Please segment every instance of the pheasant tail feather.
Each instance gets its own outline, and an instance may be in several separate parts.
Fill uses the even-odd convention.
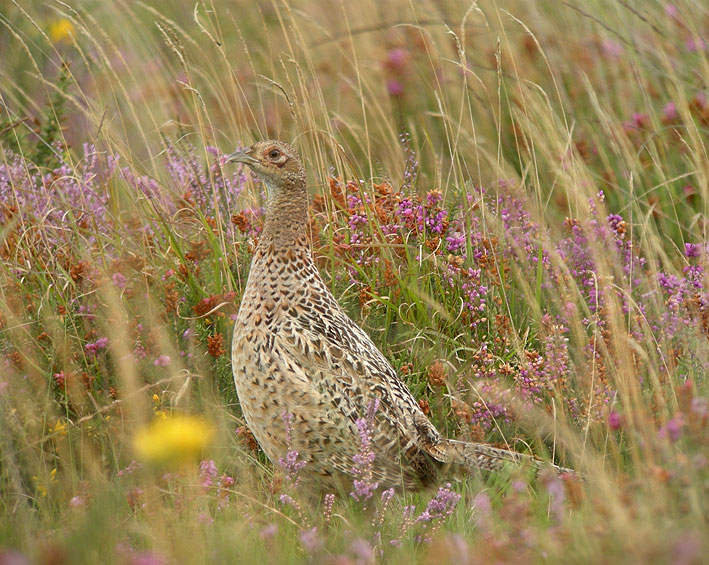
[[[462,466],[468,473],[478,469],[489,471],[498,471],[508,465],[529,465],[538,470],[552,468],[559,473],[565,473],[574,474],[573,470],[548,463],[528,455],[515,452],[478,443],[471,443],[448,439],[445,442],[448,461],[455,466]]]

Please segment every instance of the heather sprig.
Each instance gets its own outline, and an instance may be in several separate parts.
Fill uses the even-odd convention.
[[[428,503],[425,510],[419,514],[415,521],[416,524],[422,524],[424,527],[423,531],[416,537],[419,541],[430,542],[434,533],[442,526],[443,521],[452,514],[461,498],[461,495],[451,490],[451,484],[447,483],[439,488],[436,494]]]
[[[298,451],[292,448],[293,414],[284,411],[282,415],[283,424],[285,428],[285,432],[288,450],[284,457],[279,458],[279,464],[283,469],[289,482],[296,488],[300,480],[300,475],[307,462],[301,459]]]
[[[379,406],[379,398],[374,398],[370,402],[365,416],[357,419],[356,424],[359,435],[359,439],[360,447],[358,452],[353,458],[355,466],[352,470],[354,476],[353,483],[353,489],[349,494],[357,501],[364,504],[372,497],[379,485],[379,482],[374,480],[373,469],[373,465],[375,458],[375,454],[372,445],[372,438],[374,419]]]

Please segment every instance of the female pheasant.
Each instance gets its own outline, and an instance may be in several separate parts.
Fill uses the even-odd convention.
[[[422,411],[410,391],[366,333],[347,316],[324,283],[314,263],[306,235],[308,202],[304,166],[295,149],[280,140],[262,141],[229,156],[229,161],[247,165],[266,185],[268,196],[265,225],[257,246],[235,324],[232,347],[233,375],[243,414],[258,443],[274,464],[294,449],[306,463],[303,474],[329,486],[345,486],[352,478],[361,439],[357,423],[376,402],[377,409],[371,420],[371,448],[374,453],[373,478],[383,487],[419,489],[436,483],[450,466],[494,470],[506,462],[528,462],[538,467],[543,463],[521,454],[481,444],[444,439]]]

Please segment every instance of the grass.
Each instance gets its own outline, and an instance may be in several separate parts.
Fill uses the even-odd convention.
[[[0,15],[0,259],[0,555],[40,562],[468,562],[702,562],[707,550],[707,383],[709,319],[708,243],[709,11],[690,0],[665,5],[609,1],[577,2],[352,2],[323,8],[318,2],[125,3],[84,1],[9,3]],[[306,160],[311,190],[312,241],[321,272],[345,310],[366,329],[400,373],[433,421],[449,436],[509,446],[576,468],[584,480],[530,475],[519,469],[465,479],[430,493],[376,494],[363,502],[340,492],[331,505],[303,494],[290,475],[260,454],[241,417],[228,363],[231,327],[263,220],[261,188],[246,172],[223,162],[233,147],[273,136],[293,142]]]

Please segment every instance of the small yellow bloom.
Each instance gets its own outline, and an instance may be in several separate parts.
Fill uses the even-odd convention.
[[[50,433],[55,433],[61,436],[66,436],[67,430],[67,425],[58,419],[55,425],[54,426],[49,428]]]
[[[75,27],[71,21],[65,18],[62,18],[51,23],[49,27],[49,35],[51,40],[55,43],[63,42],[70,43],[72,42],[75,36]]]
[[[56,480],[57,468],[53,468],[50,472],[50,483],[52,483],[56,482]]]
[[[162,419],[158,418],[134,435],[133,446],[138,458],[150,463],[161,464],[178,463],[197,459],[209,444],[214,434],[214,430],[211,425],[201,418],[188,415],[180,415],[166,416]]]
[[[152,399],[155,404],[158,404],[160,401],[159,396],[157,394],[153,394]]]
[[[40,481],[38,476],[32,476],[32,479],[35,484],[35,488],[37,493],[38,494],[42,497],[46,497],[47,495],[47,490],[46,488],[41,481]]]

